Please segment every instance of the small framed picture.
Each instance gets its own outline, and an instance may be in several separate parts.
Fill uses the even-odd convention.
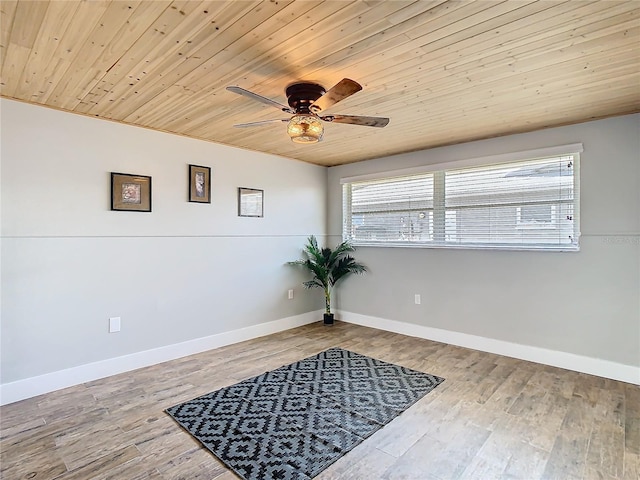
[[[238,187],[238,215],[245,217],[263,217],[263,190],[250,188]]]
[[[189,165],[189,202],[204,203],[211,203],[211,168],[209,167],[193,165]]]
[[[136,175],[111,172],[111,210],[123,211],[152,212],[151,199],[151,194],[152,180],[150,176]]]

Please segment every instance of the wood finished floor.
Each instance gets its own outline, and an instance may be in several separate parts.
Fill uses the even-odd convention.
[[[1,478],[7,480],[30,479],[85,480],[89,479],[140,480],[144,479],[231,480],[238,478],[163,412],[165,408],[332,347],[336,346],[447,378],[444,383],[319,475],[318,480],[532,479],[613,479],[636,480],[640,477],[640,387],[588,375],[420,339],[338,322],[335,326],[310,325],[66,389],[1,407]]]

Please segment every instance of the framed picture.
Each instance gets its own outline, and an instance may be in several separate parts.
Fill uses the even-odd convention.
[[[152,181],[150,176],[146,176],[111,172],[111,210],[124,211],[151,212],[151,193]]]
[[[245,217],[263,217],[263,190],[250,188],[238,187],[238,215]]]
[[[209,167],[193,165],[189,165],[189,202],[204,203],[211,203],[211,168]]]

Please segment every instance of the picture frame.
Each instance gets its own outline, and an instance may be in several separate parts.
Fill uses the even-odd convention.
[[[264,191],[259,189],[240,187],[238,189],[238,216],[245,217],[263,217],[263,203]]]
[[[211,167],[193,165],[189,164],[189,202],[200,203],[211,203]]]
[[[150,176],[111,172],[111,211],[119,211],[152,212],[152,207],[151,195],[152,193],[152,177]]]

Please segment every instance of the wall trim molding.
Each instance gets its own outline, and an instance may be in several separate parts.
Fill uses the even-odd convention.
[[[4,405],[87,382],[195,354],[209,350],[271,334],[312,323],[322,318],[323,310],[318,310],[213,335],[108,359],[53,372],[0,385],[0,405]]]
[[[336,315],[341,321],[406,335],[440,342],[543,364],[630,383],[640,385],[640,367],[622,364],[606,360],[532,346],[520,344],[468,334],[429,327],[376,317],[344,311],[337,311]]]

